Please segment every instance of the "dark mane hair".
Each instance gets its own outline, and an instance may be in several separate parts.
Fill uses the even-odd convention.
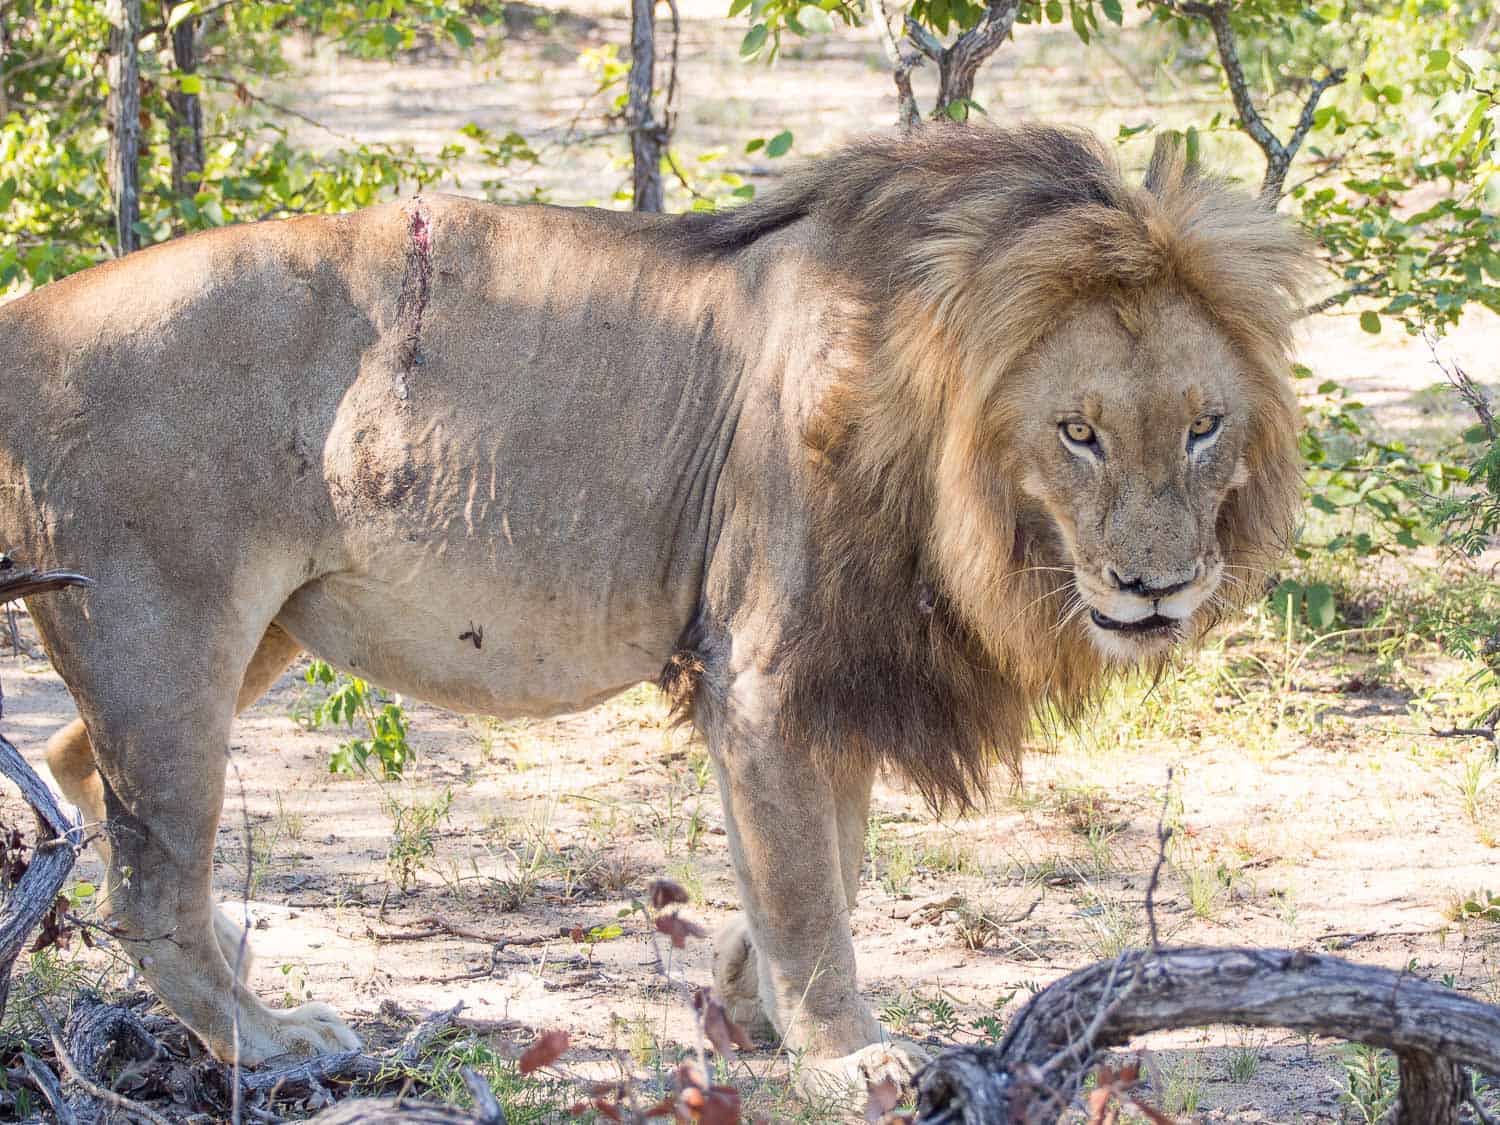
[[[1193,303],[1214,321],[1243,357],[1253,422],[1246,458],[1251,480],[1225,501],[1219,539],[1246,596],[1283,549],[1301,499],[1295,408],[1286,379],[1289,334],[1309,260],[1293,226],[1243,193],[1187,167],[1175,146],[1160,145],[1141,186],[1128,185],[1105,148],[1086,133],[1040,126],[1015,129],[931,124],[909,133],[861,140],[793,173],[784,185],[739,210],[682,217],[667,237],[683,255],[728,256],[799,223],[807,223],[821,260],[853,281],[865,305],[852,327],[854,360],[824,399],[808,431],[819,556],[814,594],[779,657],[782,733],[810,747],[829,770],[879,758],[903,772],[933,805],[972,806],[994,762],[1016,759],[1038,710],[1077,716],[1107,670],[1081,625],[1058,627],[1069,578],[1039,567],[1043,544],[1027,525],[1012,482],[994,471],[1010,370],[1085,299],[1107,299],[1129,318],[1156,296]]]

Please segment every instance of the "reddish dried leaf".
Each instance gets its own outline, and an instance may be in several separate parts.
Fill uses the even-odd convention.
[[[865,1120],[872,1123],[879,1122],[900,1103],[900,1087],[888,1077],[873,1085],[869,1089],[864,1111]]]
[[[569,932],[569,936],[572,942],[577,943],[581,943],[585,942],[587,937],[586,933],[581,925],[575,924]]]
[[[674,1116],[676,1112],[676,1101],[675,1096],[670,1096],[656,1105],[646,1110],[644,1114],[646,1118]]]
[[[687,938],[703,938],[708,935],[703,928],[673,913],[657,916],[655,923],[656,929],[670,938],[673,946],[679,949],[685,948]]]
[[[570,1107],[568,1112],[570,1116],[579,1117],[590,1111],[590,1107],[589,1103],[582,1101],[577,1101]]]
[[[713,1086],[706,1092],[704,1105],[697,1120],[704,1125],[739,1125],[742,1119],[741,1099],[738,1091],[732,1087],[724,1086]]]
[[[668,906],[676,904],[684,904],[690,901],[690,897],[687,891],[679,884],[673,881],[664,879],[658,879],[651,882],[648,889],[651,906],[656,910],[661,910]]]
[[[555,1062],[565,1053],[569,1045],[569,1037],[566,1032],[559,1030],[550,1030],[543,1033],[522,1055],[519,1061],[519,1070],[522,1075],[528,1075]]]
[[[1132,1096],[1130,1103],[1135,1109],[1139,1111],[1154,1125],[1179,1125],[1176,1121],[1161,1111],[1144,1103]]]
[[[731,1062],[735,1060],[735,1048],[749,1050],[754,1046],[747,1033],[731,1019],[722,1003],[714,996],[711,988],[704,987],[697,990],[693,997],[693,1006],[699,1017],[705,1034],[716,1051]]]
[[[595,1100],[593,1104],[596,1111],[607,1120],[619,1122],[624,1120],[617,1106],[603,1098]]]
[[[1109,1112],[1109,1107],[1113,1097],[1113,1090],[1110,1086],[1101,1085],[1090,1092],[1087,1101],[1088,1114],[1087,1119],[1088,1125],[1107,1125],[1110,1119]]]

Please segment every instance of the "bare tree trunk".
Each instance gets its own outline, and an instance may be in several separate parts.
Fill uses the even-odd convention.
[[[629,77],[626,115],[631,139],[633,163],[633,208],[638,211],[659,213],[664,209],[661,163],[665,140],[665,127],[655,119],[652,98],[655,69],[655,0],[632,0],[632,63]]]
[[[172,162],[172,185],[174,194],[180,198],[191,197],[198,190],[205,164],[201,102],[197,93],[183,90],[180,83],[178,87],[168,92],[167,99],[170,109],[170,146]],[[184,76],[194,75],[197,67],[196,50],[197,17],[191,16],[182,20],[171,32],[175,68]]]
[[[109,0],[106,13],[111,26],[108,55],[107,76],[109,89],[107,111],[110,133],[108,172],[116,222],[117,255],[123,256],[139,246],[135,225],[139,219],[139,196],[140,106],[137,44],[141,28],[140,0]]]
[[[0,120],[9,113],[8,77],[7,73],[11,42],[9,11],[9,3],[4,0],[0,0]]]

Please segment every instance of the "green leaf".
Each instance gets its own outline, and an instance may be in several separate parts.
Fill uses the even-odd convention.
[[[455,17],[450,17],[444,24],[446,29],[460,48],[466,50],[472,47],[475,42],[475,38],[469,27],[461,20]]]
[[[178,78],[178,88],[184,94],[193,95],[202,94],[203,84],[201,77],[195,74],[181,74]]]
[[[732,18],[742,13],[750,7],[752,0],[733,0],[728,11],[728,16]]]
[[[1303,597],[1303,588],[1300,583],[1288,579],[1279,584],[1272,593],[1269,600],[1273,615],[1279,621],[1285,621],[1289,615],[1294,618],[1300,613]]]
[[[764,147],[766,143],[765,138],[757,137],[746,143],[744,151],[747,155],[755,152]]]
[[[1071,20],[1073,29],[1080,40],[1087,45],[1090,41],[1090,34],[1084,8],[1075,5],[1071,9]]]
[[[176,4],[171,10],[166,25],[166,30],[169,34],[182,22],[196,13],[198,6],[197,0],[189,0],[185,2]]]
[[[1049,22],[1056,23],[1060,23],[1063,18],[1063,8],[1061,0],[1047,0],[1045,11],[1046,17]]]
[[[791,149],[793,142],[793,133],[788,130],[783,130],[774,136],[767,142],[765,151],[768,156],[773,158],[783,156]]]
[[[757,23],[751,27],[744,37],[740,47],[740,57],[747,59],[752,58],[758,54],[764,46],[768,37],[768,31],[766,25],[762,23]]]
[[[1308,623],[1318,630],[1327,630],[1334,625],[1336,618],[1336,602],[1332,589],[1325,584],[1320,583],[1307,586],[1304,592],[1304,609]]]
[[[796,17],[806,33],[817,35],[827,35],[832,33],[833,29],[832,21],[827,11],[816,5],[808,4],[799,9]]]
[[[1360,314],[1359,322],[1362,329],[1370,334],[1378,334],[1381,330],[1381,321],[1378,313],[1372,310],[1366,310]]]
[[[1122,6],[1120,0],[1102,0],[1100,5],[1105,17],[1118,26],[1122,25],[1123,19]]]

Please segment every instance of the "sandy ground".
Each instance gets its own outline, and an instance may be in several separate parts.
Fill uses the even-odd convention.
[[[1169,767],[1176,767],[1180,833],[1158,910],[1172,941],[1333,949],[1360,961],[1414,970],[1500,1002],[1500,952],[1493,927],[1452,922],[1454,896],[1500,885],[1483,822],[1495,822],[1494,789],[1470,816],[1458,784],[1479,743],[1431,736],[1461,688],[1462,669],[1427,652],[1363,677],[1350,671],[1370,658],[1310,660],[1283,680],[1250,670],[1243,653],[1268,649],[1264,632],[1208,654],[1151,697],[1134,688],[1052,753],[1034,753],[1020,782],[982,815],[942,825],[898,788],[880,786],[856,931],[865,991],[896,1032],[941,1043],[984,1039],[978,1020],[1021,1003],[1032,989],[1144,937],[1143,897]],[[388,1032],[379,1011],[389,999],[414,1012],[463,1000],[475,1017],[513,1023],[517,1043],[539,1028],[568,1028],[580,1058],[602,1073],[624,1064],[646,1074],[689,1042],[690,1017],[657,972],[645,922],[629,905],[651,876],[676,877],[695,894],[691,914],[711,928],[731,916],[735,898],[716,793],[699,748],[667,728],[659,700],[646,688],[584,714],[551,722],[502,724],[409,703],[417,763],[403,783],[331,778],[325,762],[340,736],[299,725],[310,691],[293,670],[234,729],[230,805],[219,839],[219,893],[227,903],[242,899],[246,865],[240,791],[253,831],[249,909],[258,959],[253,984],[271,1000],[327,999],[376,1041]],[[616,137],[563,147],[561,139],[604,129],[578,50],[628,40],[624,12],[603,8],[516,32],[484,62],[459,65],[430,52],[398,65],[309,56],[279,95],[344,134],[435,148],[467,120],[540,139],[545,163],[508,190],[542,187],[558,202],[607,201],[624,180]],[[775,68],[741,66],[734,57],[739,32],[698,3],[684,4],[682,148],[689,156],[723,147],[724,164],[770,187],[780,165],[741,154],[745,140],[792,127],[798,154],[811,154],[892,116],[879,45],[868,33],[793,47]],[[1209,1031],[1156,1038],[1148,1069],[1156,1095],[1186,1120],[1334,1121],[1343,1113],[1334,1049],[1289,1033]],[[984,72],[978,95],[996,117],[1036,116],[1091,125],[1110,135],[1118,124],[1200,118],[1213,91],[1178,89],[1120,48],[1083,56],[1069,32],[1028,30]],[[1439,432],[1455,423],[1421,340],[1363,334],[1350,315],[1311,325],[1302,352],[1319,374],[1345,379],[1391,433]],[[6,695],[5,731],[32,761],[73,708],[38,649],[0,660]],[[452,794],[411,887],[402,891],[387,862],[396,815]],[[1500,327],[1476,315],[1449,342],[1481,379]],[[672,967],[694,984],[709,981],[709,947],[694,942]],[[785,1067],[773,1050],[747,1056],[742,1085]],[[621,936],[578,945],[565,932],[615,924]],[[1210,152],[1238,160],[1240,141],[1214,135]],[[485,170],[465,167],[458,186],[472,189]],[[794,1112],[791,1102],[764,1101],[776,1117]]]

